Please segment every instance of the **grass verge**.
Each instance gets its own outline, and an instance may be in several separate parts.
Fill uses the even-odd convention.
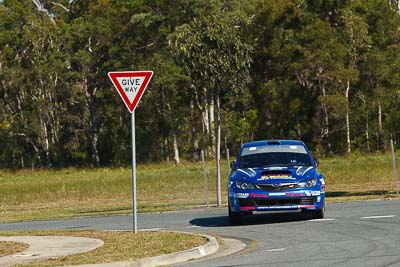
[[[23,264],[17,266],[38,266],[42,267],[75,265],[84,264],[106,263],[122,261],[132,260],[166,254],[189,249],[205,244],[208,240],[203,237],[196,234],[169,232],[138,232],[135,236],[132,232],[110,231],[86,231],[27,231],[1,232],[0,234],[4,236],[46,236],[50,235],[63,236],[72,236],[94,238],[103,240],[104,245],[92,251],[85,253],[72,255],[55,259],[34,262]]]
[[[1,257],[14,254],[22,251],[28,248],[30,246],[27,244],[19,242],[7,241],[0,241],[0,257]]]
[[[78,169],[70,168],[59,170],[24,170],[13,172],[5,170],[0,170],[0,222],[10,222],[40,219],[121,214],[131,213],[132,201],[131,168]],[[139,212],[148,212],[174,210],[202,207],[206,204],[201,162],[184,162],[178,166],[170,163],[138,165],[137,172],[137,203]],[[390,153],[369,155],[353,154],[343,157],[335,157],[320,160],[321,164],[319,170],[325,175],[327,188],[327,202],[339,201],[393,198],[395,194]],[[210,204],[216,204],[216,171],[214,161],[209,161],[207,165],[207,187]],[[226,204],[227,194],[226,185],[228,174],[227,161],[221,161],[222,199]]]

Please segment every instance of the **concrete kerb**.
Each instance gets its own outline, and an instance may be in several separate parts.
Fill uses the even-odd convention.
[[[103,241],[96,239],[73,237],[49,236],[42,236],[38,237],[34,236],[17,236],[13,237],[0,237],[0,241],[12,241],[28,243],[31,247],[20,253],[0,258],[0,267],[9,266],[18,263],[33,261],[34,260],[54,258],[78,253],[87,252],[103,245]],[[81,265],[76,265],[74,266],[89,267],[93,266],[100,267],[121,267],[144,266],[153,266],[168,265],[201,258],[214,254],[219,250],[219,245],[216,238],[204,234],[200,234],[208,240],[206,244],[187,250],[143,259],[119,262]]]
[[[219,245],[216,238],[208,235],[202,234],[200,235],[204,237],[209,241],[204,245],[200,246],[190,249],[173,253],[161,255],[153,257],[136,260],[127,261],[119,262],[98,264],[76,265],[73,267],[149,267],[154,266],[169,265],[187,261],[197,259],[208,256],[217,252],[219,248]]]

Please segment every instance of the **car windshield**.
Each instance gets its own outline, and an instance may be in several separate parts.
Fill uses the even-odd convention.
[[[241,156],[240,159],[239,168],[252,168],[260,167],[283,166],[311,166],[310,158],[307,154],[303,153],[279,152],[271,152],[267,153],[261,153],[249,154]]]

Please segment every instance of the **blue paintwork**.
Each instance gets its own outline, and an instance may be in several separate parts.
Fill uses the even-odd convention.
[[[325,203],[325,181],[323,175],[319,172],[310,152],[307,147],[303,142],[295,140],[265,140],[245,143],[242,147],[237,158],[236,167],[229,176],[228,183],[228,187],[229,203],[231,212],[242,213],[247,213],[253,211],[286,210],[295,210],[300,209],[314,211],[323,210]],[[287,165],[268,167],[259,166],[259,167],[239,169],[242,152],[244,148],[264,147],[269,146],[303,146],[312,164],[311,166],[295,166]],[[241,189],[236,186],[237,182],[256,184],[258,188],[250,189]],[[315,185],[307,188],[303,187],[299,187],[299,183],[311,180],[313,179],[316,181]],[[276,176],[265,174],[270,172],[272,173],[277,170],[286,172],[288,176],[281,179],[279,175]],[[274,183],[275,186],[289,184],[291,188],[282,188],[282,190],[269,190]],[[310,205],[310,199],[313,200]],[[305,198],[306,200],[299,200]]]

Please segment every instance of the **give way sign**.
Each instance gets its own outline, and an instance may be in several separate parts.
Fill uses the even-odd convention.
[[[130,113],[133,113],[137,105],[149,83],[149,82],[153,75],[153,71],[125,71],[121,72],[109,72],[108,75],[117,91],[124,102]]]
[[[153,71],[127,71],[123,72],[109,72],[108,75],[112,82],[125,104],[131,114],[132,140],[132,188],[133,210],[133,228],[135,235],[137,232],[137,213],[136,172],[136,153],[135,130],[135,115],[134,111],[146,88],[149,82],[153,75]]]

